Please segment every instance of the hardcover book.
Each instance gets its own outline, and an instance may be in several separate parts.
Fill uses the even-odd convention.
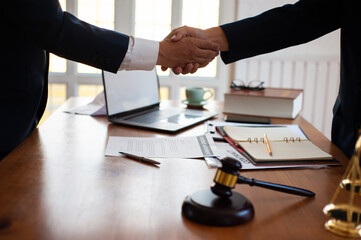
[[[233,114],[227,113],[229,114],[223,114],[225,115],[224,120],[227,122],[232,122],[251,123],[257,123],[270,124],[271,120],[271,119],[267,117],[255,116],[245,115],[237,114]]]
[[[281,118],[287,118],[294,119],[302,109],[303,99],[303,90],[299,89],[270,88],[259,91],[251,90],[232,90],[224,95],[224,114],[236,114],[252,116],[272,117]]]

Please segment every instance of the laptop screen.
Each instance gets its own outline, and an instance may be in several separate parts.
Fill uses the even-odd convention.
[[[107,105],[108,115],[112,115],[137,109],[142,108],[146,106],[153,105],[159,103],[159,90],[157,74],[155,69],[151,71],[120,71],[115,74],[109,72],[103,71],[103,80],[107,101]]]

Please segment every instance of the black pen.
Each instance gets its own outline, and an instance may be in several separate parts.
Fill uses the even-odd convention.
[[[135,160],[147,163],[159,165],[160,163],[160,162],[153,160],[152,159],[140,156],[129,153],[123,152],[118,152],[120,153],[125,155],[125,156]]]

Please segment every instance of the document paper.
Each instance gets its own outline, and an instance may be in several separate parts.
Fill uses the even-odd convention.
[[[173,137],[155,138],[133,137],[122,137],[110,136],[108,142],[105,154],[105,156],[120,156],[119,151],[131,153],[145,157],[172,158],[201,158],[209,156],[218,156],[217,149],[213,140],[209,135],[201,135],[200,136],[186,137]]]
[[[105,104],[104,92],[103,91],[97,95],[94,100],[86,105],[78,107],[73,108],[68,110],[65,110],[64,112],[76,114],[85,115],[98,116],[107,115]]]

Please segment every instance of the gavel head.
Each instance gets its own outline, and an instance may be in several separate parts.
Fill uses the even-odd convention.
[[[239,175],[238,176],[238,171],[242,166],[240,162],[235,159],[228,157],[226,157],[221,160],[222,164],[222,167],[218,169],[214,178],[215,185],[210,188],[212,192],[220,197],[228,198],[232,196],[232,191],[231,191],[235,186],[237,182]]]

